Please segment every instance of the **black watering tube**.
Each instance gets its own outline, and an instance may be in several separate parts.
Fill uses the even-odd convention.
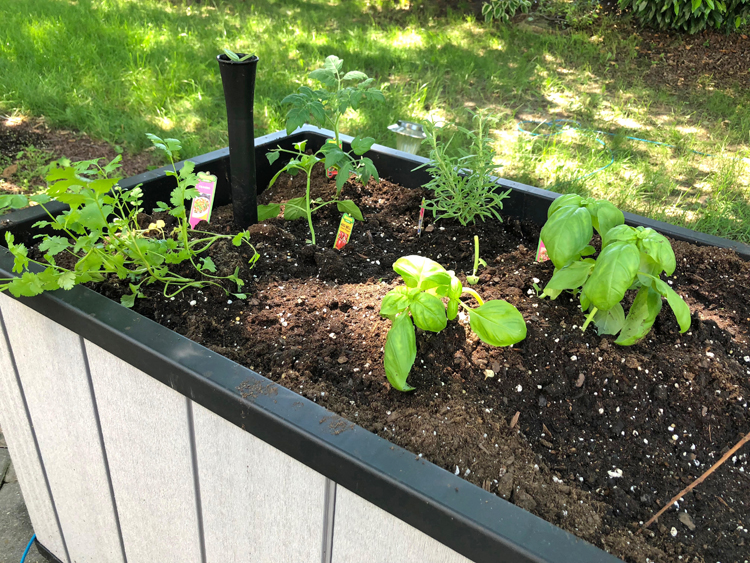
[[[217,56],[223,85],[228,121],[228,129],[230,160],[230,180],[235,226],[244,229],[258,222],[257,209],[257,193],[254,137],[254,115],[253,110],[255,82],[258,59],[255,55],[245,60],[237,61],[231,60],[225,53]],[[238,53],[239,58],[246,56]]]

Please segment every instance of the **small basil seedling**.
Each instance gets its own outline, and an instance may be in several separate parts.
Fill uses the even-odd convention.
[[[380,314],[392,320],[393,324],[388,333],[384,350],[384,365],[388,381],[398,391],[409,391],[414,389],[405,382],[416,358],[416,339],[414,325],[425,331],[438,332],[447,327],[447,321],[453,320],[457,315],[460,306],[469,311],[470,327],[482,341],[494,346],[507,346],[522,341],[526,336],[526,324],[520,312],[510,304],[501,300],[484,301],[474,290],[464,287],[452,271],[447,271],[437,262],[421,256],[408,256],[398,259],[392,267],[404,280],[405,286],[394,288],[383,297]],[[459,299],[465,294],[473,296],[480,305],[474,309]],[[447,308],[442,300],[448,298]]]

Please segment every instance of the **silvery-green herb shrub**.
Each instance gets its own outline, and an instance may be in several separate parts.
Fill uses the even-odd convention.
[[[244,282],[238,277],[238,268],[229,276],[216,276],[217,269],[210,257],[201,255],[219,240],[231,240],[233,245],[248,244],[253,251],[251,266],[258,260],[258,254],[249,242],[249,235],[246,231],[233,236],[197,231],[190,228],[185,203],[197,195],[194,165],[189,161],[177,172],[173,156],[180,148],[179,141],[148,135],[154,145],[168,155],[174,169],[166,174],[176,178],[177,186],[170,194],[170,204],[159,202],[155,210],[170,213],[178,222],[173,232],[165,232],[163,222],[159,221],[145,229],[140,228],[137,219],[142,210],[142,192],[140,186],[126,191],[117,186],[119,178],[111,177],[119,166],[120,155],[107,165],[100,167],[97,159],[52,169],[46,178],[48,183],[47,196],[70,206],[70,210],[38,222],[33,226],[51,229],[60,235],[36,235],[44,260],[31,260],[25,244],[16,244],[12,233],[5,233],[8,249],[14,257],[13,271],[22,276],[0,281],[0,290],[9,290],[14,296],[32,296],[49,290],[70,289],[76,285],[92,281],[99,282],[111,275],[128,282],[131,293],[121,297],[121,304],[132,308],[137,297],[143,297],[141,286],[156,283],[163,284],[163,294],[167,297],[175,296],[188,287],[198,288],[214,286],[241,299],[246,296],[240,292]],[[169,266],[189,261],[200,274],[199,280],[184,277],[170,271]],[[239,293],[230,293],[220,283],[221,279],[233,282]],[[41,267],[42,271],[30,271],[31,262]]]
[[[674,272],[676,265],[674,253],[669,242],[664,236],[649,228],[626,226],[622,212],[609,202],[569,194],[556,199],[548,211],[548,220],[542,229],[540,236],[555,267],[553,275],[544,290],[542,297],[557,298],[563,290],[577,291],[582,311],[588,312],[582,331],[593,321],[601,334],[619,335],[614,342],[621,345],[632,345],[647,335],[662,307],[662,297],[666,297],[683,334],[689,329],[691,321],[689,308],[682,298],[658,276],[664,271],[668,276]],[[597,252],[590,244],[595,228],[602,238],[601,252],[597,258],[583,258]],[[630,289],[638,291],[626,317],[621,301]]]
[[[435,261],[419,256],[408,256],[397,259],[392,268],[404,279],[405,286],[394,288],[383,297],[380,314],[392,320],[392,325],[388,333],[384,350],[384,364],[386,375],[392,387],[400,391],[414,390],[406,381],[416,357],[416,339],[414,325],[425,331],[438,332],[446,328],[448,320],[455,320],[460,306],[469,312],[470,327],[482,341],[494,346],[509,346],[526,338],[526,324],[520,312],[510,304],[501,300],[484,301],[474,290],[464,287],[452,271],[447,271]],[[475,298],[479,306],[473,309],[459,298],[466,294]],[[443,301],[444,297],[448,299],[447,308]]]
[[[459,156],[450,155],[450,146],[455,136],[451,136],[447,143],[439,138],[434,124],[425,121],[426,142],[430,146],[429,163],[416,168],[426,167],[432,178],[424,187],[434,192],[434,198],[425,202],[425,209],[431,210],[436,220],[447,218],[456,218],[462,226],[475,223],[477,218],[483,220],[493,217],[502,222],[499,212],[503,208],[502,201],[509,196],[510,189],[504,193],[498,192],[498,186],[492,178],[498,168],[494,161],[495,154],[487,135],[488,119],[482,113],[472,116],[477,128],[473,131],[458,126],[458,131],[465,135],[470,143],[469,150],[459,149]]]

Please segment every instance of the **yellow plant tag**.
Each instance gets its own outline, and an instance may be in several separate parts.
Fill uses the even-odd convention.
[[[348,243],[355,220],[350,214],[344,213],[342,217],[336,238],[334,248],[340,250]]]

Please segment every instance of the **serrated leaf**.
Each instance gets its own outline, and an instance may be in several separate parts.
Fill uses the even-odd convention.
[[[71,246],[69,242],[66,238],[59,236],[49,236],[39,244],[39,249],[44,252],[52,256],[54,256],[65,250]]]
[[[343,76],[342,80],[346,81],[351,80],[356,80],[360,81],[365,80],[369,77],[364,73],[360,71],[354,70],[348,72]]]
[[[76,282],[76,276],[74,272],[70,271],[66,271],[57,276],[57,282],[59,287],[65,290],[70,290],[75,286]]]
[[[375,143],[375,139],[370,137],[361,138],[356,136],[351,143],[352,150],[357,156],[361,156],[371,149],[371,148]]]
[[[258,221],[261,222],[268,219],[274,218],[278,216],[281,210],[280,204],[269,204],[265,205],[257,205],[258,213]]]
[[[127,294],[121,296],[120,301],[122,305],[128,308],[132,308],[133,307],[135,303],[136,295],[134,294]]]
[[[310,209],[308,208],[306,198],[304,197],[295,198],[288,200],[285,205],[284,212],[284,220],[294,220],[307,217]]]
[[[497,300],[491,300],[469,312],[470,326],[480,339],[488,344],[495,346],[507,346],[520,342],[526,337],[527,331],[526,324],[521,313],[513,306],[505,301]]]
[[[212,273],[216,273],[217,269],[211,257],[202,257],[201,260],[201,269]]]
[[[404,311],[395,318],[387,336],[384,348],[384,366],[387,378],[392,387],[400,391],[410,391],[414,389],[406,383],[407,378],[416,357],[416,340],[415,331],[408,311]]]

